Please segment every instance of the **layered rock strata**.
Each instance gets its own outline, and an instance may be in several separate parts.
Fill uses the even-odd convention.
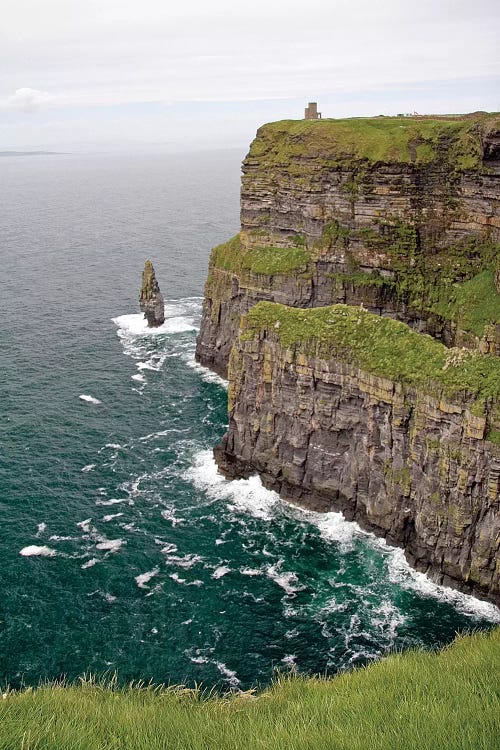
[[[386,538],[390,543],[404,547],[408,561],[419,570],[430,573],[435,580],[500,603],[500,360],[494,356],[448,349],[428,336],[419,335],[403,324],[341,305],[317,310],[292,310],[281,305],[260,303],[244,319],[229,362],[229,429],[214,454],[222,472],[233,479],[259,473],[265,485],[293,502],[320,511],[341,510],[345,517]]]
[[[159,285],[156,278],[154,268],[150,260],[146,260],[144,270],[142,274],[142,282],[139,300],[141,310],[144,314],[149,327],[160,327],[164,322],[164,299],[160,291]]]
[[[262,299],[305,308],[340,303],[361,305],[373,312],[402,320],[420,331],[429,333],[450,346],[457,345],[500,354],[500,333],[495,324],[500,318],[500,299],[494,281],[495,263],[499,256],[500,226],[500,116],[480,114],[459,118],[388,118],[276,122],[260,128],[243,165],[241,200],[241,232],[237,238],[213,250],[205,293],[205,307],[197,351],[197,360],[225,375],[231,345],[236,337],[240,316]]]

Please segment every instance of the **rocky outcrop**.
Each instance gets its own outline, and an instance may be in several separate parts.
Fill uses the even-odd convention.
[[[142,274],[142,284],[140,294],[140,309],[144,314],[149,327],[158,327],[164,324],[164,300],[157,282],[154,269],[150,260],[146,260],[144,270]]]
[[[500,301],[494,279],[494,262],[499,253],[500,229],[500,117],[480,113],[464,118],[388,118],[277,122],[260,128],[243,165],[240,236],[213,251],[205,293],[205,307],[196,358],[224,375],[241,316],[262,299],[305,308],[341,303],[363,306],[370,311],[402,320],[421,332],[428,332],[449,346],[481,347],[500,355],[500,337],[494,325],[500,318]],[[475,298],[489,301],[477,316]]]
[[[500,359],[447,348],[427,336],[422,336],[400,323],[344,306],[305,311],[293,310],[280,305],[261,303],[244,320],[231,356],[229,370],[229,430],[214,453],[221,471],[232,479],[259,473],[265,485],[293,502],[320,511],[341,510],[345,517],[386,538],[390,543],[404,547],[409,562],[438,581],[500,603]]]

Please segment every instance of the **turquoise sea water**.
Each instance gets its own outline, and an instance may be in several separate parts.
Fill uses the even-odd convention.
[[[117,671],[121,681],[136,679],[215,686],[221,690],[267,684],[276,669],[326,674],[379,657],[389,650],[421,645],[432,647],[451,641],[457,631],[491,626],[500,616],[494,607],[435,585],[407,567],[401,554],[333,514],[322,516],[294,509],[263,488],[257,478],[231,483],[218,476],[210,450],[224,432],[226,420],[226,384],[193,361],[209,248],[233,235],[238,229],[239,165],[242,153],[222,153],[170,156],[43,156],[1,160],[0,249],[0,548],[1,552],[0,643],[0,683],[37,684],[40,679]],[[166,301],[166,326],[153,334],[145,330],[136,302],[145,258],[152,258]]]

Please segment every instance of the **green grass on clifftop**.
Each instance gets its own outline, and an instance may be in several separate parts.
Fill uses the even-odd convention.
[[[255,247],[248,249],[243,246],[239,234],[228,241],[212,249],[211,264],[216,268],[237,273],[247,270],[256,274],[267,275],[284,274],[293,271],[299,272],[305,270],[311,254],[305,249],[298,247],[281,248],[277,247]]]
[[[286,165],[297,158],[323,158],[333,165],[355,159],[371,162],[427,164],[444,159],[457,169],[474,169],[480,167],[482,159],[482,136],[491,129],[500,127],[500,116],[496,114],[479,114],[475,116],[440,118],[424,117],[388,117],[333,119],[325,119],[316,121],[296,120],[285,120],[266,124],[259,129],[248,156],[250,160],[258,157],[264,169],[272,165]]]
[[[335,358],[347,362],[376,375],[399,382],[421,387],[432,392],[438,390],[450,395],[464,391],[479,400],[498,400],[500,396],[500,358],[458,349],[449,349],[429,336],[420,334],[401,322],[370,313],[360,308],[343,305],[308,309],[291,308],[277,303],[260,302],[249,311],[242,339],[252,338],[259,330],[267,329],[277,335],[284,346],[299,345],[304,353],[328,359]]]
[[[489,633],[459,638],[452,646],[439,653],[413,652],[391,656],[371,666],[330,679],[308,679],[297,677],[279,679],[271,688],[258,695],[245,694],[231,698],[209,697],[184,689],[118,688],[86,682],[76,686],[48,686],[7,695],[0,703],[0,750],[496,750],[500,734],[500,629]]]

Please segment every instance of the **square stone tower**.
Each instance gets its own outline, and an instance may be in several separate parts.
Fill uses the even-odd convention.
[[[308,106],[305,109],[305,114],[304,116],[306,120],[316,120],[321,119],[321,113],[317,111],[317,102],[309,102]]]

